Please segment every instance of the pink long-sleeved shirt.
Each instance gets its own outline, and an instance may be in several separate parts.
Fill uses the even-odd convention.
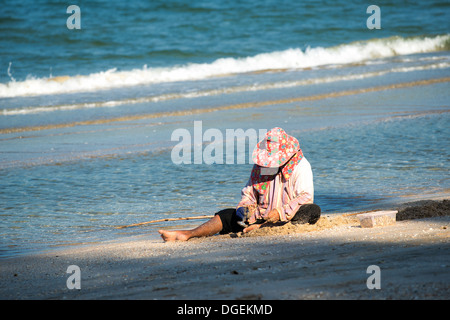
[[[270,181],[267,191],[263,195],[254,189],[251,183],[251,178],[247,183],[246,187],[241,190],[242,197],[236,208],[257,204],[256,212],[250,217],[248,222],[251,224],[255,222],[259,219],[266,219],[269,213],[273,208],[278,210],[280,217],[280,221],[288,221],[292,219],[302,204],[306,204],[313,203],[314,197],[313,175],[310,164],[304,157],[295,168],[293,173],[287,182],[281,172],[276,175],[274,179]]]

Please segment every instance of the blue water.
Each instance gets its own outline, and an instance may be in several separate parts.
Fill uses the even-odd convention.
[[[366,26],[368,4],[361,1],[179,1],[78,1],[81,12],[81,29],[69,30],[66,26],[68,4],[56,1],[3,1],[0,15],[0,257],[34,252],[64,245],[83,244],[143,235],[157,242],[156,228],[182,226],[168,223],[118,230],[113,227],[160,218],[210,214],[237,203],[252,165],[247,152],[254,147],[247,145],[245,163],[211,164],[174,164],[170,153],[177,142],[170,138],[175,130],[182,128],[194,135],[194,121],[201,121],[203,132],[213,128],[225,138],[227,129],[268,129],[278,125],[299,139],[305,155],[312,165],[315,179],[315,201],[328,214],[390,207],[411,200],[449,196],[449,83],[450,69],[450,3],[446,1],[408,2],[377,2],[381,10],[381,29],[369,30]],[[196,226],[197,222],[184,223],[183,227]]]
[[[329,0],[307,1],[272,0],[266,1],[126,1],[77,1],[81,11],[81,30],[68,30],[66,26],[68,2],[55,1],[22,1],[4,0],[0,13],[0,32],[2,39],[0,43],[0,82],[10,81],[6,72],[10,62],[12,63],[11,74],[17,81],[23,80],[28,76],[40,77],[86,74],[110,69],[127,70],[134,68],[168,66],[179,64],[209,62],[226,57],[234,58],[252,56],[260,53],[279,51],[291,48],[328,47],[360,40],[393,36],[409,36],[447,34],[450,29],[450,5],[448,1],[429,1],[412,3],[408,1],[377,1],[381,11],[381,30],[368,30],[366,26],[368,2],[362,1],[352,1],[338,2]]]

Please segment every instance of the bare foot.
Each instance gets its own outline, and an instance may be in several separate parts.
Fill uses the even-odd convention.
[[[164,241],[177,241],[175,240],[185,241],[189,240],[189,231],[185,231],[179,230],[175,231],[163,230],[158,230],[158,231],[161,235]]]

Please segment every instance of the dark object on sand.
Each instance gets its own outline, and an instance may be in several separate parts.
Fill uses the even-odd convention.
[[[409,206],[405,208],[399,208],[396,219],[397,221],[406,220],[427,218],[431,217],[446,216],[450,215],[450,200],[436,201],[429,200],[425,200],[414,203],[409,204]]]
[[[314,204],[305,204],[300,207],[295,216],[291,219],[292,224],[304,224],[308,223],[310,224],[314,224],[319,220],[321,213],[321,209],[318,205]]]

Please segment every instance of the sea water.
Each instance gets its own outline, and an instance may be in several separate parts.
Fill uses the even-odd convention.
[[[367,29],[368,5],[362,2],[306,1],[180,1],[79,1],[81,29],[67,29],[67,5],[52,1],[5,1],[0,13],[0,256],[5,257],[62,246],[112,240],[142,235],[156,240],[158,228],[191,227],[201,222],[159,223],[138,228],[118,229],[113,227],[156,219],[214,214],[218,210],[236,205],[252,168],[251,155],[254,146],[248,140],[245,151],[235,148],[232,162],[174,164],[172,150],[180,142],[172,137],[175,130],[183,129],[194,136],[195,124],[201,124],[203,133],[211,128],[222,135],[215,137],[226,158],[226,130],[267,130],[278,125],[299,139],[302,150],[314,169],[315,201],[326,214],[391,207],[407,201],[448,196],[450,184],[448,177],[449,143],[450,12],[448,3],[443,1],[378,3],[381,13],[381,29]],[[208,147],[208,141],[203,142],[201,153]],[[244,164],[236,161],[244,153]]]

